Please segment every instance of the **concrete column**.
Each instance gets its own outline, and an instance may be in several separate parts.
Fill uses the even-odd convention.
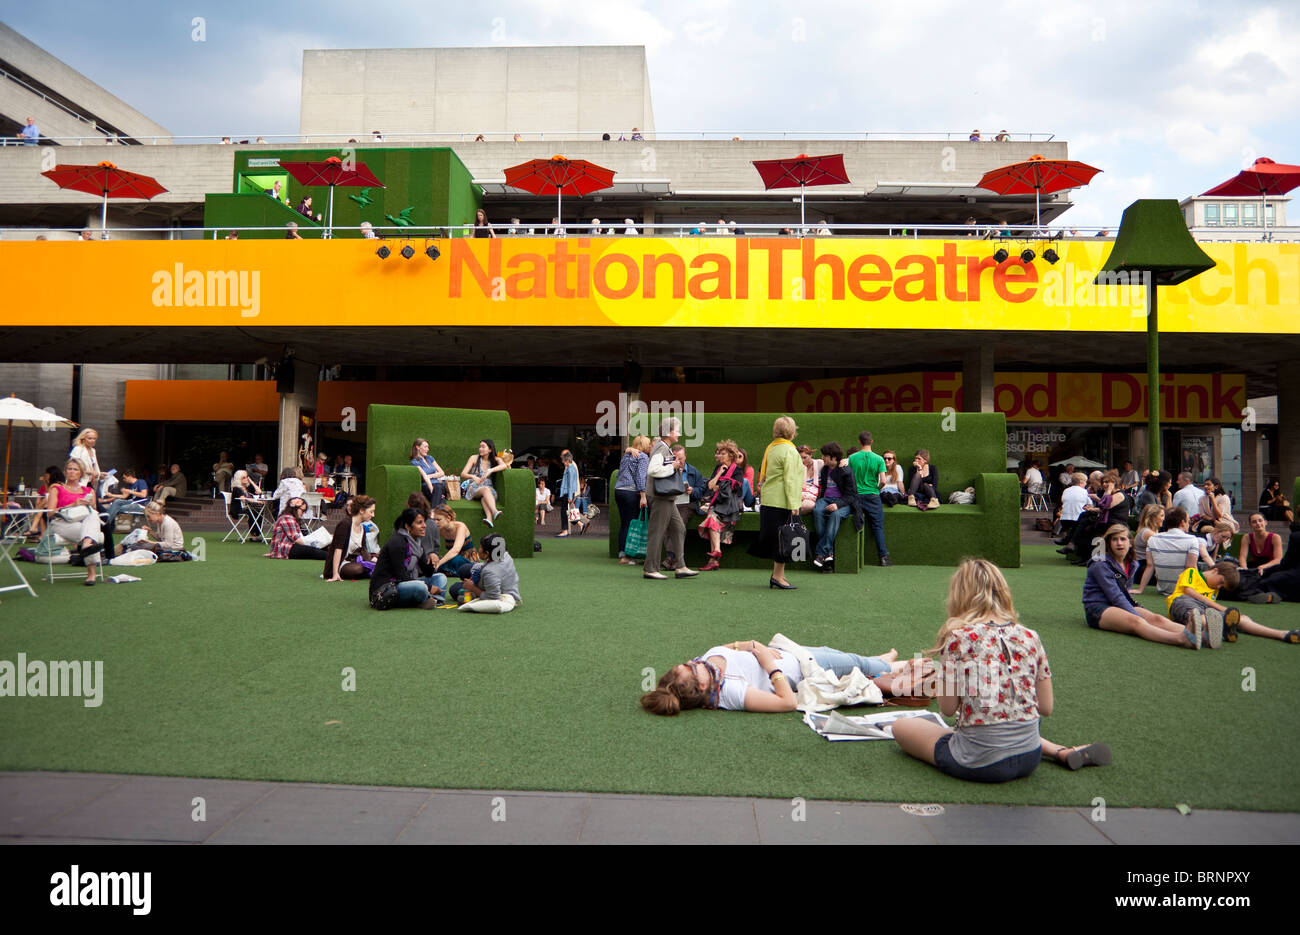
[[[1130,431],[1129,457],[1138,471],[1148,470],[1152,467],[1146,463],[1148,459],[1148,429],[1146,425],[1132,424]]]
[[[1277,363],[1278,412],[1277,416],[1278,432],[1278,449],[1277,458],[1282,491],[1290,496],[1296,479],[1300,474],[1300,359]]]
[[[1256,508],[1263,485],[1262,462],[1260,450],[1262,439],[1260,431],[1243,431],[1241,433],[1241,476],[1242,490],[1239,508],[1252,511]]]
[[[963,364],[963,399],[962,410],[968,412],[995,412],[994,354],[991,348],[980,343],[965,352]]]
[[[274,468],[274,475],[268,478],[268,484],[286,467],[296,464],[302,431],[299,427],[299,420],[303,408],[315,412],[317,397],[317,384],[318,368],[314,365],[293,358],[292,362],[295,372],[295,383],[293,393],[281,393],[277,458]]]

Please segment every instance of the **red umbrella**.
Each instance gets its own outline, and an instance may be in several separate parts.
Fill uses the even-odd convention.
[[[1285,194],[1300,185],[1300,166],[1279,164],[1266,157],[1259,157],[1249,169],[1244,170],[1236,176],[1205,192],[1203,196],[1248,196],[1259,195],[1261,199],[1261,225],[1266,227],[1266,196]]]
[[[1040,209],[1040,193],[1051,193],[1084,186],[1101,170],[1080,162],[1069,160],[1047,159],[1040,155],[1033,155],[1029,160],[988,171],[976,186],[1003,195],[1035,193],[1035,219],[1036,226],[1041,222]]]
[[[753,162],[767,189],[800,187],[801,227],[804,222],[804,187],[811,186],[845,184],[849,182],[841,154],[809,157],[805,153],[791,159],[769,160]]]
[[[105,161],[92,166],[84,165],[66,165],[40,173],[62,188],[102,196],[103,200],[101,223],[106,237],[106,215],[108,198],[138,198],[148,200],[168,190],[151,177],[119,169],[115,164]]]
[[[615,171],[584,160],[568,159],[561,155],[556,155],[548,159],[537,159],[505,169],[505,180],[507,185],[535,194],[544,195],[557,194],[557,221],[559,217],[562,195],[566,189],[572,194],[580,196],[612,187]]]
[[[346,164],[338,157],[331,156],[322,162],[281,162],[280,166],[303,186],[329,186],[329,203],[326,227],[326,237],[332,225],[332,210],[335,187],[385,187],[373,174],[364,163],[358,162]]]

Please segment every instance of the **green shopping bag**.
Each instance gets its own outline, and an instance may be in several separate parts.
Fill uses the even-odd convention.
[[[629,525],[624,551],[626,557],[634,559],[644,559],[647,551],[648,529],[647,513],[646,509],[642,508],[637,518],[633,519]]]

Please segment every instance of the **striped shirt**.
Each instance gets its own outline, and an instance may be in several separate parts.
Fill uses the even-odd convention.
[[[1167,596],[1173,593],[1179,577],[1188,566],[1188,557],[1193,556],[1193,564],[1203,548],[1203,541],[1179,528],[1152,535],[1147,542],[1148,561],[1154,566],[1158,589],[1160,593]]]

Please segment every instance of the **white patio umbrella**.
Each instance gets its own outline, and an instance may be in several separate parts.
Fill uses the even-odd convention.
[[[1054,467],[1072,464],[1077,468],[1084,468],[1098,470],[1107,469],[1107,465],[1079,456],[1070,458],[1063,458],[1050,463]]]
[[[0,492],[6,496],[9,488],[9,472],[12,429],[15,425],[50,430],[61,427],[76,428],[77,424],[54,413],[37,407],[11,394],[8,398],[0,398],[0,423],[7,423],[5,455],[5,464],[4,485]]]

